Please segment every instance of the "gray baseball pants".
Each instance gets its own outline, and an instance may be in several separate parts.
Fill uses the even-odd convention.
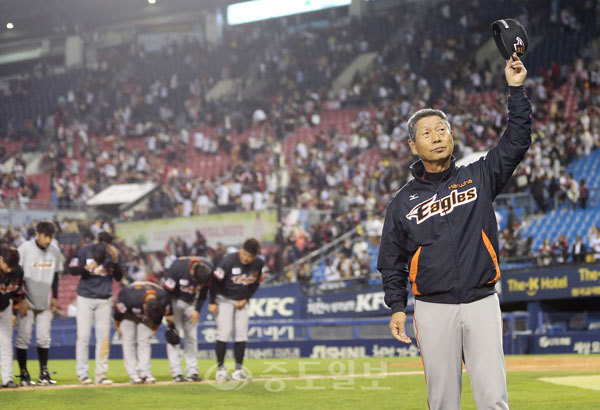
[[[470,379],[473,395],[478,409],[509,409],[505,365],[502,343],[502,319],[498,296],[494,294],[474,302],[462,304],[446,304],[415,301],[414,326],[424,365],[427,388],[428,403],[431,410],[452,410],[461,408],[462,374],[463,359]]]
[[[218,306],[218,313],[216,318],[217,330],[217,341],[227,342],[231,339],[232,333],[235,329],[234,341],[237,342],[248,341],[248,326],[249,322],[248,305],[247,303],[242,309],[238,310],[235,307],[236,300],[227,298],[221,295],[216,295],[216,302]]]
[[[76,372],[79,379],[89,376],[89,343],[91,336],[91,332],[92,324],[94,324],[96,340],[95,351],[95,380],[98,381],[105,377],[108,367],[108,363],[110,348],[110,339],[111,311],[112,303],[110,299],[90,298],[77,296],[77,311],[76,318],[77,328],[76,351]]]
[[[1,368],[2,384],[6,384],[12,380],[13,366],[13,351],[12,338],[13,334],[12,317],[13,316],[12,309],[12,300],[9,304],[3,311],[0,311],[0,364]]]
[[[198,373],[197,364],[198,339],[197,332],[197,323],[195,324],[189,319],[189,315],[195,310],[195,302],[188,303],[180,299],[173,299],[172,305],[173,311],[173,321],[180,335],[183,336],[184,350],[183,354],[186,364],[186,374],[188,377]],[[169,362],[170,370],[172,376],[183,375],[181,363],[181,351],[180,346],[173,346],[167,342],[167,354]]]
[[[149,327],[142,323],[137,323],[132,320],[125,319],[121,322],[120,327],[122,334],[122,339],[123,357],[125,368],[131,380],[137,377],[143,378],[151,376],[151,350],[150,341],[153,335],[153,331]]]
[[[37,310],[29,309],[26,315],[22,317],[18,315],[17,336],[15,344],[18,349],[28,349],[31,337],[32,329],[34,322],[36,327],[36,343],[38,347],[49,349],[51,341],[50,331],[53,314],[50,309],[42,310]]]

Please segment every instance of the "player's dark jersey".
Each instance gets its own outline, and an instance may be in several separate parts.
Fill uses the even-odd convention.
[[[9,305],[12,298],[13,302],[13,308],[23,297],[23,269],[17,265],[10,273],[6,273],[0,270],[0,311],[4,311]]]
[[[263,278],[263,270],[266,267],[262,258],[258,257],[251,263],[247,265],[243,265],[239,258],[239,253],[236,252],[225,255],[219,265],[215,270],[213,282],[211,284],[211,302],[214,302],[214,298],[219,294],[234,300],[238,300],[249,299],[254,294]]]
[[[189,272],[193,264],[199,262],[209,266],[212,271],[212,264],[204,258],[198,257],[180,257],[170,266],[165,275],[165,280],[163,284],[164,289],[168,292],[171,298],[180,299],[189,303],[196,301],[196,310],[200,311],[203,304],[207,297],[209,286],[200,284]]]
[[[124,267],[121,256],[116,264],[108,261],[92,270],[89,270],[85,267],[93,260],[92,251],[94,244],[89,244],[80,247],[77,252],[77,256],[70,261],[69,266],[69,272],[74,275],[82,275],[78,285],[77,292],[79,296],[90,298],[109,299],[112,295],[112,280],[119,281],[123,278]]]
[[[453,158],[449,172],[437,185],[426,179],[423,161],[416,162],[411,168],[414,178],[396,193],[388,204],[378,257],[377,268],[381,272],[386,304],[395,312],[405,310],[407,300],[406,281],[410,280],[415,298],[427,302],[456,304],[473,302],[494,293],[496,284],[501,275],[498,259],[498,235],[493,200],[500,193],[527,151],[531,143],[531,105],[522,87],[510,87],[510,96],[508,100],[508,122],[507,127],[497,145],[489,151],[485,157],[466,166],[456,166]]]
[[[158,285],[148,282],[134,282],[134,283],[122,289],[119,294],[114,309],[113,316],[115,320],[119,321],[126,319],[139,322],[145,319],[143,307],[148,295],[154,295],[164,307],[164,315],[170,315],[171,311],[168,293]]]

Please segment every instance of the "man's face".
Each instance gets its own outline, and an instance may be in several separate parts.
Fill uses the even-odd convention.
[[[242,264],[244,265],[248,265],[254,261],[256,259],[257,255],[252,254],[248,252],[243,249],[242,248],[239,252],[239,258]]]
[[[40,233],[36,233],[37,241],[38,245],[42,248],[47,248],[51,242],[53,238],[53,236],[47,236],[46,234]]]
[[[446,160],[452,155],[454,146],[453,136],[448,126],[443,119],[437,116],[427,116],[419,120],[416,125],[416,134],[415,141],[409,140],[409,144],[413,153],[426,162],[438,162]]]

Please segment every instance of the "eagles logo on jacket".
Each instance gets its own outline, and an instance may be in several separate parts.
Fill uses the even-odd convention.
[[[454,157],[447,175],[437,185],[424,179],[425,170],[421,160],[410,166],[414,178],[394,195],[387,207],[377,264],[377,268],[381,272],[386,304],[395,312],[405,310],[408,292],[406,286],[409,278],[415,297],[420,300],[439,303],[468,303],[485,297],[495,292],[494,287],[501,275],[498,259],[498,239],[497,224],[492,202],[501,191],[523,158],[531,143],[531,105],[521,87],[510,87],[511,94],[508,101],[509,116],[507,128],[496,146],[489,151],[485,157],[466,166],[456,167]]]

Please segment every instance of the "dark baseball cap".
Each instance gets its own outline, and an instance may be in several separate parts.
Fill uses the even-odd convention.
[[[155,324],[159,324],[162,320],[164,313],[164,307],[160,301],[156,298],[152,298],[147,301],[145,309],[147,315],[151,322]]]
[[[500,19],[492,22],[492,32],[497,48],[505,60],[509,60],[513,52],[516,52],[517,56],[522,56],[526,52],[528,45],[528,35],[523,25],[518,21],[514,19]]]

